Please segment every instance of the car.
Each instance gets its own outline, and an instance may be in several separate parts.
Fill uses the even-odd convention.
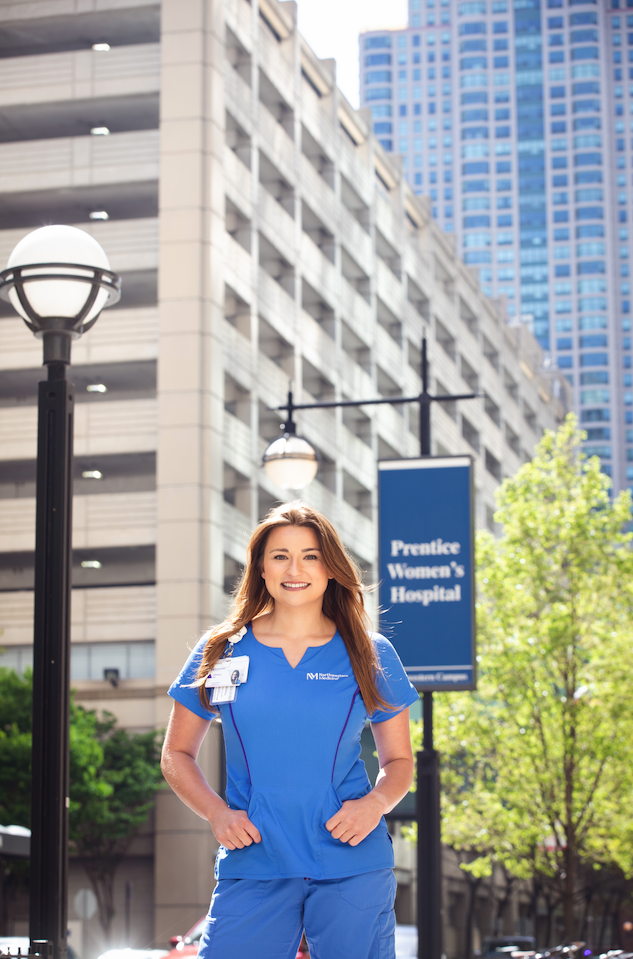
[[[115,948],[102,953],[98,959],[162,959],[169,954],[169,950],[148,948],[146,949],[124,948]]]
[[[193,957],[197,956],[200,940],[203,933],[206,921],[206,916],[190,929],[185,936],[175,936],[170,938],[171,951],[167,954],[169,959],[184,959],[184,957]],[[296,955],[296,959],[309,959],[309,953],[305,940],[303,936],[298,951]]]
[[[171,951],[168,954],[168,959],[183,959],[188,956],[196,956],[198,951],[200,939],[204,930],[206,915],[190,929],[185,936],[176,935],[170,938]]]

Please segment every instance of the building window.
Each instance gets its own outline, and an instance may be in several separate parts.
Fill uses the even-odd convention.
[[[392,77],[392,72],[389,70],[373,70],[365,73],[365,84],[382,83],[391,83]]]
[[[466,0],[466,2],[459,3],[458,10],[459,16],[471,16],[486,15],[486,4],[485,0]]]
[[[365,95],[365,101],[380,100],[390,100],[392,97],[392,87],[378,87],[366,90]]]
[[[365,39],[364,45],[365,49],[380,48],[382,47],[387,48],[391,48],[391,36],[382,36],[380,37],[370,37]]]

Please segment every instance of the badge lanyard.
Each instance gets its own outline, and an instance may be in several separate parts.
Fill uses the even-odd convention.
[[[233,657],[235,643],[239,643],[248,630],[245,626],[228,639],[228,648],[209,674],[205,682],[205,687],[213,689],[211,704],[231,703],[236,699],[238,687],[248,679],[249,656],[239,656]]]

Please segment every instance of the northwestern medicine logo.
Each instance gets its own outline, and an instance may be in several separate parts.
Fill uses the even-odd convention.
[[[434,579],[462,579],[465,575],[465,566],[452,559],[447,563],[437,565],[421,564],[412,564],[403,561],[386,564],[391,580]],[[449,587],[435,585],[427,589],[409,589],[406,585],[390,587],[390,600],[392,604],[407,603],[420,603],[425,606],[435,602],[460,602],[462,598],[460,584]],[[462,545],[458,542],[446,542],[439,538],[425,543],[407,543],[401,540],[391,540],[391,556],[399,559],[403,557],[459,555]]]
[[[307,672],[305,677],[310,680],[338,680],[342,678],[349,678],[348,674],[315,673]]]

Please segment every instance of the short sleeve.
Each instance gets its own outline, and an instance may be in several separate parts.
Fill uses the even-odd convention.
[[[394,706],[392,710],[376,710],[369,718],[372,723],[383,722],[392,718],[418,700],[418,693],[409,680],[399,657],[393,646],[386,638],[379,634],[374,634],[372,638],[382,670],[377,674],[377,684],[378,690],[384,699]]]
[[[198,688],[190,686],[197,678],[198,669],[201,662],[205,645],[211,633],[207,631],[199,641],[189,656],[176,680],[172,684],[168,691],[168,695],[195,714],[204,719],[211,720],[215,718],[216,713],[204,707],[200,700]]]

